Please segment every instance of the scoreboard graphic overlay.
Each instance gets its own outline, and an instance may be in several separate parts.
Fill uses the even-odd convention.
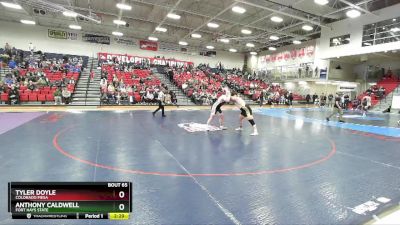
[[[12,219],[101,219],[122,220],[129,219],[129,213],[132,212],[132,182],[10,182],[8,185],[8,210],[12,215]]]

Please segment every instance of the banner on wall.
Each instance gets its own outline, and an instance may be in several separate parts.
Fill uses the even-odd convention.
[[[259,68],[281,66],[299,64],[312,62],[314,61],[315,53],[315,46],[309,46],[301,48],[291,50],[289,51],[285,51],[274,54],[262,56],[259,57]]]
[[[140,40],[139,43],[140,49],[144,50],[157,51],[158,49],[158,43],[156,42],[144,40]]]
[[[82,39],[83,41],[92,43],[101,44],[105,44],[110,45],[110,38],[109,36],[105,36],[92,34],[83,34]]]
[[[131,55],[123,54],[102,53],[98,53],[98,58],[101,60],[109,60],[111,61],[114,57],[120,62],[124,62],[141,63],[146,60],[150,61],[150,64],[157,65],[163,65],[181,67],[186,67],[190,65],[193,65],[193,62],[184,61],[173,59],[154,58],[150,57],[144,57]]]
[[[320,79],[325,79],[326,81],[327,77],[327,69],[321,69],[320,72]]]
[[[63,31],[61,30],[56,30],[48,29],[48,37],[56,39],[74,40],[77,40],[78,38],[78,34],[76,33]]]
[[[130,45],[130,46],[134,46],[138,45],[136,43],[136,41],[128,39],[116,38],[114,38],[114,41],[119,44]]]

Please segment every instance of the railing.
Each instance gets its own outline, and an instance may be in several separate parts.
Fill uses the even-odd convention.
[[[91,73],[93,70],[94,58],[91,58],[91,64],[89,72],[89,75],[87,81],[85,96],[85,107],[87,104],[87,97],[90,84],[91,74]]]

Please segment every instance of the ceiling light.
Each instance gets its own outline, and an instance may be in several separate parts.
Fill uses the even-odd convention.
[[[169,13],[168,12],[167,17],[175,20],[179,20],[181,17],[182,16],[173,13]]]
[[[251,47],[251,48],[256,46],[252,43],[247,43],[246,45],[247,47]]]
[[[237,50],[232,48],[228,50],[231,52],[237,52]]]
[[[34,25],[37,23],[35,21],[29,20],[20,20],[21,23],[29,25]]]
[[[348,11],[347,10],[346,15],[350,18],[355,18],[360,16],[361,14],[361,12],[357,10],[353,9],[352,9]]]
[[[131,10],[132,8],[132,6],[126,4],[120,3],[118,3],[117,5],[116,3],[116,7],[122,10]]]
[[[188,45],[188,43],[183,41],[179,41],[179,45],[184,45],[184,46]]]
[[[228,43],[231,41],[229,39],[221,38],[223,39],[219,39],[219,41],[224,43]]]
[[[302,42],[298,40],[294,40],[293,43],[293,44],[298,45],[302,43]]]
[[[214,49],[214,46],[206,46],[207,49]]]
[[[400,30],[400,28],[398,27],[394,27],[396,28],[391,28],[391,32],[399,32]]]
[[[282,18],[277,16],[273,16],[272,18],[271,16],[271,21],[278,23],[282,22],[284,20]]]
[[[321,5],[325,5],[329,3],[329,1],[327,0],[314,0],[315,3]]]
[[[167,30],[167,28],[160,27],[156,27],[155,30],[161,32],[166,32]]]
[[[240,31],[244,34],[250,34],[253,32],[251,30],[243,29]]]
[[[394,22],[397,21],[396,17],[395,19],[391,20]]]
[[[363,43],[365,46],[371,46],[371,43],[367,42]]]
[[[275,51],[278,50],[274,47],[269,47],[268,49],[271,51]]]
[[[313,30],[313,27],[309,25],[306,25],[302,26],[302,29],[306,31],[310,31]]]
[[[277,36],[270,36],[269,39],[271,40],[275,40],[273,41],[279,40],[279,37]]]
[[[115,31],[111,33],[115,36],[123,36],[123,33],[121,32]]]
[[[71,11],[64,11],[63,14],[64,16],[69,17],[76,17],[79,15],[75,12]]]
[[[190,37],[195,38],[201,38],[202,36],[200,34],[194,33],[190,35],[192,36]]]
[[[18,4],[7,2],[1,2],[1,4],[5,7],[16,9],[22,9],[22,7]]]
[[[35,21],[29,20],[21,20],[21,23],[30,25],[34,25],[37,23]]]
[[[155,37],[150,36],[149,38],[148,36],[148,40],[153,41],[158,41],[158,39],[159,38]]]
[[[77,30],[81,30],[81,26],[77,25],[69,25],[69,28],[72,29]]]
[[[119,25],[124,25],[122,26],[126,25],[126,22],[122,20],[113,20],[113,23]]]
[[[220,26],[218,24],[210,22],[210,23],[207,24],[208,27],[213,28],[217,28]]]
[[[232,9],[232,11],[237,13],[242,14],[246,12],[246,9],[243,8],[238,6],[234,6]]]
[[[257,52],[250,52],[251,55],[257,55]]]

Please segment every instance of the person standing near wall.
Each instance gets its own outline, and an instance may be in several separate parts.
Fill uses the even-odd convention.
[[[325,119],[329,122],[331,117],[334,115],[339,114],[339,122],[344,123],[345,121],[344,122],[342,115],[343,117],[343,110],[341,106],[341,99],[339,95],[337,93],[335,100],[334,108],[332,113]]]
[[[328,97],[328,107],[332,107],[333,105],[333,97],[335,97],[331,94],[329,94]]]

